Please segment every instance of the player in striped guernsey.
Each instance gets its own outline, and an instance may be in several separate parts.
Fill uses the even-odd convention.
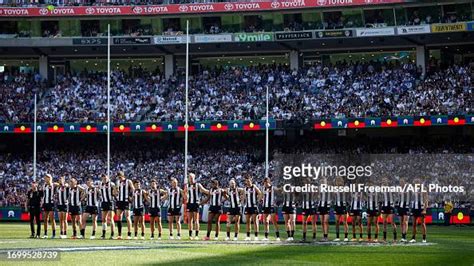
[[[158,230],[158,240],[161,240],[162,230],[161,211],[160,206],[161,208],[161,201],[167,198],[167,191],[162,189],[158,188],[158,184],[156,179],[151,181],[151,188],[148,193],[149,210],[150,220],[150,225],[151,235],[150,240],[154,240],[155,224],[156,223]]]
[[[258,209],[258,203],[262,198],[262,193],[260,189],[253,183],[253,178],[248,175],[245,179],[245,210],[244,210],[246,217],[246,236],[245,240],[250,242],[251,225],[253,225],[255,238],[254,240],[258,241],[258,236],[259,226],[257,217],[259,212]]]
[[[99,188],[95,187],[93,179],[89,177],[86,184],[85,193],[83,194],[86,204],[85,210],[82,215],[82,221],[81,236],[85,238],[85,231],[87,223],[87,219],[92,216],[92,233],[89,239],[95,239],[95,235],[97,227],[97,217],[98,213],[99,193],[100,195]]]
[[[118,219],[117,224],[118,230],[118,234],[117,239],[122,239],[122,220],[125,213],[125,220],[126,218],[128,232],[127,233],[127,239],[131,239],[131,227],[132,223],[130,215],[130,205],[131,197],[133,194],[134,189],[133,184],[131,180],[127,179],[121,170],[118,174],[116,189],[117,189],[117,204],[116,208],[117,208],[116,212]]]
[[[200,193],[209,193],[200,183],[196,182],[195,174],[189,172],[188,178],[188,182],[185,188],[185,193],[187,197],[186,209],[187,215],[187,222],[189,229],[189,239],[191,240],[193,239],[192,234],[193,228],[195,231],[195,240],[199,239],[198,234],[199,236],[199,213],[200,201],[201,197]]]
[[[177,235],[176,239],[181,239],[181,217],[182,199],[184,196],[184,192],[178,185],[178,180],[175,178],[171,178],[171,186],[168,190],[168,200],[169,204],[168,213],[169,231],[170,235],[169,239],[171,240],[174,239],[173,234],[173,223],[176,222]]]
[[[327,191],[320,191],[318,212],[320,219],[323,233],[323,237],[322,241],[328,241],[329,219],[329,213],[331,205],[331,194]],[[327,180],[322,178],[321,183],[322,184],[327,184]]]
[[[355,242],[356,240],[357,242],[356,233],[356,227],[358,227],[359,231],[359,241],[363,241],[363,233],[362,218],[363,198],[362,193],[357,191],[357,192],[352,193],[351,204],[350,216],[352,217],[352,236],[353,234],[351,241]]]
[[[303,234],[303,242],[306,242],[307,229],[308,223],[308,219],[311,219],[312,233],[312,240],[314,241],[316,240],[317,226],[317,215],[315,197],[315,193],[308,191],[310,192],[306,192],[302,193],[301,198],[301,203],[300,205],[302,209],[301,216],[302,214]]]
[[[377,192],[368,192],[367,194],[366,205],[368,217],[367,220],[367,231],[368,241],[371,242],[372,240],[371,235],[372,237],[372,225],[375,226],[375,233],[374,242],[378,242],[379,226],[378,222],[379,212],[379,193]],[[370,182],[367,183],[370,184]]]
[[[227,216],[226,233],[227,234],[226,241],[230,240],[230,234],[232,222],[234,222],[234,236],[233,240],[236,241],[238,240],[238,234],[240,229],[241,205],[242,197],[245,193],[244,189],[238,187],[234,178],[229,181],[229,187],[226,194],[228,195],[229,208],[227,212]]]
[[[426,209],[428,205],[428,196],[427,192],[418,191],[414,191],[412,197],[411,196],[412,202],[411,201],[412,214],[413,234],[410,243],[416,243],[417,223],[418,219],[420,219],[421,226],[422,230],[422,242],[426,244],[426,226],[425,221]],[[415,184],[421,184],[421,180],[417,179],[419,180],[415,180]]]
[[[410,192],[408,191],[404,191],[406,192],[401,192],[399,196],[398,207],[398,213],[399,217],[402,236],[400,242],[407,242],[406,237],[408,226],[409,217],[410,199]],[[404,187],[406,183],[404,179],[400,179],[400,187]]]
[[[138,232],[138,226],[140,226],[141,230],[141,239],[143,240],[146,238],[144,237],[145,231],[145,218],[144,216],[145,200],[148,196],[148,192],[145,190],[141,188],[141,185],[139,180],[138,179],[134,181],[134,182],[133,205],[133,216],[134,222],[133,220],[134,228],[134,238],[136,241]]]
[[[397,240],[397,229],[396,224],[394,220],[393,212],[395,203],[394,193],[389,191],[385,191],[383,192],[382,193],[382,198],[381,211],[383,222],[383,241],[386,242],[387,240],[387,224],[389,223],[392,225],[394,242],[395,241]],[[384,185],[388,185],[388,179],[385,179],[383,182]]]
[[[58,209],[58,213],[60,224],[60,238],[63,239],[67,237],[67,226],[68,228],[67,219],[68,210],[69,190],[69,185],[65,182],[65,178],[66,177],[62,176],[59,179],[59,184],[56,189],[58,202],[57,209]]]
[[[114,235],[115,228],[114,215],[115,214],[114,209],[114,196],[116,193],[115,185],[106,174],[102,174],[101,177],[100,191],[101,205],[101,209],[102,213],[101,217],[102,225],[102,234],[101,239],[105,239],[105,235],[107,230],[107,227],[110,223],[111,232],[110,239],[113,239]]]
[[[219,187],[219,183],[218,179],[214,179],[210,182],[212,187],[208,190],[207,197],[202,204],[209,203],[210,204],[209,209],[208,215],[207,232],[206,236],[203,240],[209,240],[213,221],[215,220],[216,225],[215,230],[215,236],[214,240],[218,240],[218,236],[220,231],[220,218],[222,214],[222,203],[223,199],[227,199],[226,191],[222,188]]]
[[[348,216],[348,212],[347,208],[348,204],[347,200],[348,198],[347,192],[338,191],[334,193],[334,210],[336,225],[336,238],[333,240],[336,242],[340,241],[340,224],[342,221],[344,228],[344,242],[348,242],[348,225],[347,220]],[[344,179],[339,176],[336,180],[336,186],[340,187],[344,186]]]
[[[283,192],[282,212],[284,218],[286,231],[288,236],[287,241],[292,241],[294,240],[294,236],[296,219],[296,206],[295,193],[293,192]]]
[[[265,236],[264,241],[268,240],[270,221],[271,220],[274,227],[277,241],[280,241],[279,229],[277,217],[276,204],[276,200],[275,193],[277,189],[273,186],[270,177],[265,177],[263,183],[263,195],[264,193],[263,202],[263,216]]]
[[[52,222],[51,223],[52,231],[52,238],[55,238],[55,232],[56,224],[54,216],[54,197],[56,186],[57,184],[52,181],[53,177],[49,174],[44,175],[44,184],[42,189],[43,195],[43,202],[44,216],[43,214],[44,222],[44,234],[43,238],[48,238],[47,232],[48,226],[48,221]]]
[[[82,225],[81,216],[81,200],[83,197],[83,188],[79,186],[78,187],[77,181],[75,178],[71,178],[70,181],[69,188],[70,186],[70,191],[69,196],[70,194],[69,203],[69,212],[71,216],[71,221],[73,229],[73,234],[72,239],[76,239],[77,237],[77,228],[81,229]]]

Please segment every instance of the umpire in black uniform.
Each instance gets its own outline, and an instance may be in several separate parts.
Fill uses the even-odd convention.
[[[33,180],[31,187],[31,188],[27,193],[27,197],[28,199],[25,207],[26,207],[29,212],[29,214],[31,234],[30,238],[35,238],[34,222],[36,221],[37,228],[36,233],[36,238],[40,238],[41,225],[41,221],[40,217],[41,211],[41,201],[43,196],[43,192],[39,190],[38,189],[38,185],[35,180],[34,182]]]

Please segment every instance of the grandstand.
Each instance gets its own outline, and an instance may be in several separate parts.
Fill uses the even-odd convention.
[[[373,177],[357,181],[370,183],[385,182],[396,185],[406,181],[461,186],[466,190],[462,193],[430,193],[426,224],[444,224],[445,204],[452,202],[455,215],[445,224],[472,225],[474,126],[474,4],[472,0],[436,1],[401,0],[299,0],[217,1],[185,0],[109,1],[57,0],[28,1],[2,0],[0,6],[0,230],[4,221],[28,221],[27,194],[34,179],[43,184],[43,176],[74,178],[85,187],[89,177],[99,185],[101,176],[108,173],[114,183],[122,170],[130,180],[140,180],[147,190],[155,178],[159,187],[169,189],[171,179],[176,178],[182,187],[188,180],[188,173],[195,173],[198,181],[209,190],[213,179],[219,180],[222,187],[228,187],[232,177],[240,188],[245,186],[245,177],[251,175],[258,188],[263,189],[263,178],[270,177],[278,188],[284,183],[282,169],[285,165],[316,161],[321,164],[372,165],[376,173]],[[440,242],[440,247],[427,247],[441,254],[426,261],[435,263],[458,240],[446,238],[442,229],[432,242]],[[458,256],[458,264],[472,264],[474,259],[464,253],[473,243],[468,239],[465,246],[453,251]],[[278,191],[276,203],[279,222],[283,221],[282,208],[284,193]],[[396,263],[399,259],[393,254],[375,254],[389,263]],[[199,209],[206,223],[209,203]],[[162,215],[165,223],[169,201],[164,200]],[[297,224],[302,223],[301,206],[297,206]],[[21,241],[15,248],[38,247]],[[252,263],[270,264],[271,258],[263,258]],[[0,240],[0,256],[9,247]],[[332,210],[328,219],[332,227],[336,222]],[[230,262],[225,259],[214,260],[202,254],[210,262]],[[412,260],[405,254],[402,263],[413,264]],[[422,246],[414,250],[421,258],[424,251]],[[231,207],[228,199],[223,204],[224,212]],[[299,262],[306,263],[317,258],[320,254]],[[167,262],[187,262],[168,257]],[[171,248],[179,248],[179,243],[170,242]],[[108,244],[91,242],[98,247]],[[362,252],[365,247],[354,247]],[[67,257],[73,263],[77,258]]]

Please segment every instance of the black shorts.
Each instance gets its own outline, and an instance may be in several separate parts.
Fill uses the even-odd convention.
[[[117,201],[117,209],[120,210],[124,211],[126,210],[130,210],[130,203],[126,201]]]
[[[258,214],[259,212],[258,207],[245,207],[244,213],[247,215],[251,215]]]
[[[54,204],[50,203],[46,203],[43,205],[43,209],[45,212],[49,212],[54,211]]]
[[[334,210],[335,215],[343,215],[347,214],[347,210],[345,206],[336,206]]]
[[[407,208],[403,208],[399,207],[398,210],[398,215],[401,216],[405,216],[409,215],[409,209]]]
[[[72,215],[80,215],[81,209],[81,207],[79,206],[73,206],[69,205],[69,213]]]
[[[112,211],[114,210],[114,206],[113,202],[102,202],[101,205],[101,210],[104,211]]]
[[[319,207],[318,210],[318,214],[321,215],[328,215],[329,213],[329,209],[330,211],[329,207]]]
[[[143,216],[144,214],[144,208],[134,208],[133,211],[133,215],[136,216]]]
[[[315,215],[317,213],[315,208],[310,208],[312,209],[302,209],[301,214],[304,215]]]
[[[94,214],[94,215],[98,214],[98,208],[95,206],[86,206],[84,213]]]
[[[362,214],[361,210],[351,210],[350,212],[350,216],[361,216],[361,212]]]
[[[415,217],[425,217],[425,215],[424,210],[420,209],[413,209],[412,212],[412,216]]]
[[[57,208],[58,212],[68,212],[68,206],[66,205],[58,205]]]
[[[150,207],[149,212],[150,217],[161,217],[161,212],[160,208],[151,208]]]
[[[282,213],[285,214],[296,214],[296,208],[294,207],[287,207],[283,206],[282,209]]]
[[[199,212],[199,204],[197,203],[189,203],[191,204],[187,204],[186,209],[187,212]]]
[[[209,212],[215,214],[222,214],[222,207],[220,206],[210,206],[209,208]]]
[[[240,207],[235,207],[237,208],[229,208],[227,212],[227,215],[241,215],[241,212]]]
[[[367,213],[369,217],[378,217],[379,215],[379,214],[378,210],[367,210]]]
[[[265,214],[271,214],[276,213],[275,208],[273,207],[265,207],[262,209],[262,213]]]
[[[382,206],[381,210],[381,214],[393,214],[393,207],[389,206]]]
[[[180,207],[178,208],[169,208],[168,211],[168,216],[181,216],[181,209]]]

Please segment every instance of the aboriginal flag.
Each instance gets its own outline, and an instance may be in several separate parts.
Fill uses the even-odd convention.
[[[80,132],[85,133],[94,133],[98,131],[97,125],[95,124],[81,124],[80,127]]]
[[[62,124],[48,124],[47,128],[47,132],[50,133],[63,133],[65,129],[64,130],[64,125]]]
[[[145,131],[148,132],[159,132],[163,131],[163,126],[162,128],[161,124],[153,123],[148,123],[146,126]]]
[[[195,131],[196,129],[194,122],[188,122],[189,127],[188,128],[188,132],[191,131]],[[178,125],[178,131],[180,131],[184,132],[185,130],[185,123],[183,122]]]
[[[452,115],[454,116],[449,116],[448,121],[448,125],[454,125],[452,126],[459,125],[464,125],[466,124],[466,120],[464,116],[461,115],[457,116],[456,116]]]
[[[246,131],[259,130],[261,129],[260,123],[256,121],[245,121],[243,125],[243,129]],[[267,121],[262,122],[265,124],[266,122]]]
[[[22,124],[16,124],[14,128],[14,133],[31,133],[32,131],[32,125]]]
[[[364,128],[366,127],[365,120],[361,118],[356,118],[354,119],[349,119],[349,121],[347,125],[348,128]]]
[[[414,126],[431,126],[432,123],[430,117],[418,116],[420,117],[415,117],[414,122]]]
[[[332,127],[331,121],[329,120],[316,120],[314,124],[314,129],[318,130],[323,129],[331,129]]]
[[[131,130],[130,125],[127,123],[123,123],[119,124],[114,124],[113,127],[113,132],[130,132]]]
[[[381,127],[398,127],[398,122],[396,118],[392,117],[385,117],[381,119]]]
[[[227,122],[219,121],[215,121],[211,123],[211,131],[227,131],[229,129],[228,126]]]

